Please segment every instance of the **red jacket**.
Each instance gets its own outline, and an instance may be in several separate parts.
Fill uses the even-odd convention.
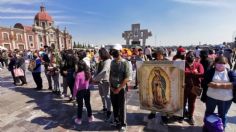
[[[193,62],[193,65],[191,66],[188,65],[188,63],[186,63],[185,72],[185,84],[187,89],[189,87],[190,89],[193,85],[194,84],[196,86],[200,86],[201,84],[201,80],[203,76],[204,72],[204,69],[201,63],[197,62]]]

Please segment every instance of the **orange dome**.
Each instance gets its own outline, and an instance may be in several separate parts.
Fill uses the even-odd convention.
[[[43,21],[47,21],[52,22],[53,21],[51,16],[45,11],[45,7],[43,6],[40,7],[40,12],[36,14],[35,19],[36,20]]]

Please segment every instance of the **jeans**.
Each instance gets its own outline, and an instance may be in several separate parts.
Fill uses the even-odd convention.
[[[52,76],[54,86],[53,90],[56,91],[60,91],[59,77],[59,73],[54,73],[56,74]]]
[[[48,84],[49,88],[52,88],[52,76],[48,74],[47,75],[47,71],[45,71],[45,74],[48,81]]]
[[[32,73],[33,77],[33,78],[37,86],[36,88],[38,89],[42,89],[43,85],[42,87],[42,83],[41,72],[34,72]]]
[[[109,88],[109,82],[103,82],[98,85],[99,89],[99,93],[101,97],[103,105],[103,107],[107,109],[109,111],[111,111],[111,101],[109,93],[110,89]]]
[[[63,76],[63,85],[62,83],[63,89],[63,93],[61,94],[67,95],[67,89],[68,85],[66,77]]]
[[[232,100],[226,101],[217,100],[209,97],[207,97],[206,105],[205,118],[206,116],[206,115],[210,115],[214,113],[216,106],[218,107],[218,114],[219,116],[222,120],[224,127],[226,127],[226,114],[227,114],[230,107],[232,103]]]
[[[88,117],[91,117],[92,115],[92,111],[90,101],[90,90],[89,89],[85,89],[78,91],[76,98],[77,97],[77,99],[76,99],[78,104],[77,118],[81,119],[82,118],[83,104],[83,100],[85,101],[85,105],[87,109],[87,113]]]
[[[67,83],[70,89],[71,93],[71,95],[73,95],[73,91],[75,78],[73,77],[74,71],[75,70],[70,69],[66,71],[68,72],[66,79],[67,79]]]
[[[114,117],[115,121],[121,123],[121,126],[126,126],[126,100],[125,98],[126,94],[125,89],[122,89],[118,94],[114,94],[111,90],[111,100],[113,108]]]

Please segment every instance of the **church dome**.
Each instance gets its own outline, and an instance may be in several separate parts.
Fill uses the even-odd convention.
[[[41,6],[40,8],[40,12],[36,14],[35,19],[35,20],[40,21],[45,21],[52,22],[53,20],[51,16],[47,13],[44,6]]]

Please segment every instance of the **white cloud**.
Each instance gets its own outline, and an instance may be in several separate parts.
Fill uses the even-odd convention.
[[[34,16],[0,16],[0,19],[1,21],[6,20],[11,20],[14,19],[12,20],[16,19],[29,20],[33,20],[34,18]]]
[[[55,15],[51,17],[54,19],[72,19],[74,17],[70,16],[59,15]]]
[[[0,7],[0,13],[4,13],[19,14],[29,14],[33,13],[35,14],[40,11],[38,10],[30,10],[24,9],[10,8]],[[47,12],[50,14],[62,13],[64,11],[56,10],[48,10]]]
[[[31,13],[35,13],[38,11],[34,10],[28,10],[20,9],[10,8],[6,8],[0,7],[0,13],[15,13],[20,14],[24,13],[22,14]]]
[[[0,0],[0,5],[5,4],[22,4],[27,5],[35,3],[39,3],[41,1],[39,0]]]
[[[14,16],[0,16],[0,19],[6,20],[9,19],[29,19],[33,20],[34,19],[34,15],[16,15]],[[70,19],[73,17],[68,16],[64,16],[62,15],[60,16],[53,16],[53,19]]]
[[[90,11],[84,11],[85,14],[92,15],[99,15],[99,13],[98,12]]]
[[[69,25],[74,25],[78,24],[78,23],[66,21],[55,21],[56,26],[57,25],[59,25],[63,24],[64,26],[64,24]]]
[[[234,3],[236,2],[232,0],[173,0],[171,1],[187,4],[198,5],[211,6],[226,7],[231,7],[233,2]]]

